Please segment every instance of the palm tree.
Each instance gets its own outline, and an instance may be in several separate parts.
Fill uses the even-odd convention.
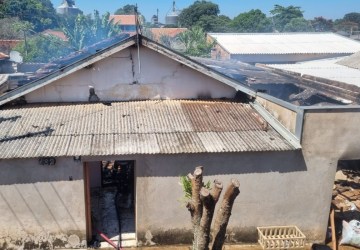
[[[96,43],[107,38],[113,37],[121,32],[120,25],[114,24],[113,20],[109,20],[110,13],[106,13],[100,17],[99,12],[95,10],[93,18],[80,14],[77,16],[73,25],[69,25],[69,23],[62,29],[68,38],[71,45],[77,50],[79,50],[86,46]]]

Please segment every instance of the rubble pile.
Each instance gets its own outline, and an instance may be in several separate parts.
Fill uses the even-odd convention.
[[[333,189],[333,195],[332,204],[335,210],[339,210],[343,212],[350,211],[360,211],[360,172],[352,170],[347,170],[343,169],[336,172],[335,183]]]

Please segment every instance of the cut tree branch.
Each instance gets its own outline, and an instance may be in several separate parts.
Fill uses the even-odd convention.
[[[237,179],[232,179],[224,195],[222,203],[220,208],[217,213],[217,215],[214,226],[213,239],[212,250],[221,250],[225,240],[226,229],[227,227],[234,201],[240,192],[239,187],[240,187],[240,183]]]

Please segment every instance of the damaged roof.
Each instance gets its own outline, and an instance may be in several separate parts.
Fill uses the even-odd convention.
[[[251,96],[255,96],[257,94],[252,89],[240,82],[207,66],[168,48],[145,37],[140,35],[138,37],[135,35],[131,36],[128,34],[121,34],[121,35],[102,41],[86,48],[81,51],[73,53],[66,57],[56,60],[37,71],[31,78],[31,81],[15,89],[0,96],[0,106],[27,94],[35,90],[52,83],[90,65],[133,45],[137,46],[137,43],[168,57],[201,73],[219,81],[235,89]]]
[[[358,103],[360,100],[358,100],[359,92],[356,86],[355,89],[348,86],[342,86],[342,90],[340,93],[338,86],[335,86],[333,91],[328,84],[325,88],[323,83],[306,83],[300,74],[295,74],[290,71],[274,71],[271,65],[266,65],[258,64],[255,66],[235,60],[217,60],[205,58],[193,58],[197,61],[211,68],[216,71],[236,80],[238,82],[248,86],[258,93],[266,93],[266,94],[295,105],[300,106],[340,105],[345,105],[351,103]],[[294,68],[299,67],[300,64],[293,64],[289,65],[279,64],[279,68],[291,67]]]
[[[351,54],[360,51],[360,42],[332,33],[297,33],[292,33],[209,33],[209,36],[215,39],[219,45],[231,54]]]
[[[148,101],[82,104],[40,105],[27,105],[20,107],[0,110],[0,159],[41,157],[117,155],[122,154],[163,154],[202,153],[276,151],[296,150],[293,146],[276,132],[249,104],[215,101],[199,101],[166,100],[162,101]]]

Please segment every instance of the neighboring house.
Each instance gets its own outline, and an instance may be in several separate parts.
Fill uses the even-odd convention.
[[[226,185],[232,177],[241,181],[241,194],[235,202],[228,227],[228,243],[257,242],[257,226],[297,225],[311,242],[325,241],[334,177],[339,160],[360,159],[359,128],[360,106],[307,107],[294,105],[252,89],[244,83],[177,53],[142,36],[123,37],[107,41],[106,46],[100,49],[100,44],[88,49],[85,54],[75,54],[54,64],[51,73],[0,96],[0,241],[3,248],[48,248],[52,247],[69,248],[84,247],[97,231],[113,229],[116,220],[104,221],[106,217],[97,216],[92,205],[98,200],[91,191],[107,184],[107,178],[112,176],[113,164],[126,169],[130,202],[134,204],[133,217],[126,222],[135,224],[133,231],[137,245],[192,243],[190,216],[186,208],[177,201],[183,197],[182,189],[178,184],[180,175],[185,175],[199,165],[204,165],[206,180],[220,179]],[[107,202],[114,203],[109,190]],[[268,82],[272,81],[273,73],[268,75]],[[116,237],[119,232],[113,232],[109,237]]]
[[[112,20],[113,20],[114,23],[120,25],[122,32],[136,32],[136,15],[110,15],[109,19]]]
[[[215,48],[212,51],[211,57],[214,59],[234,59],[249,63],[292,63],[311,60],[327,58],[331,58],[350,55],[360,50],[360,42],[332,33],[317,33],[312,33],[225,33],[208,33],[210,38],[216,40]]]
[[[44,31],[41,33],[48,36],[52,36],[56,37],[65,42],[68,41],[68,38],[63,31],[61,31],[48,29]]]
[[[11,50],[19,43],[23,41],[21,40],[0,40],[0,52],[7,54],[10,54]]]
[[[148,30],[150,31],[153,37],[152,37],[155,41],[159,42],[161,37],[164,36],[171,37],[169,38],[174,38],[181,33],[185,32],[188,29],[186,28],[149,28]]]
[[[183,51],[185,48],[183,43],[178,39],[177,38],[178,35],[186,31],[188,29],[186,28],[149,28],[145,30],[144,29],[144,33],[149,35],[153,40],[164,45],[165,45],[170,48],[174,49],[178,51]]]

